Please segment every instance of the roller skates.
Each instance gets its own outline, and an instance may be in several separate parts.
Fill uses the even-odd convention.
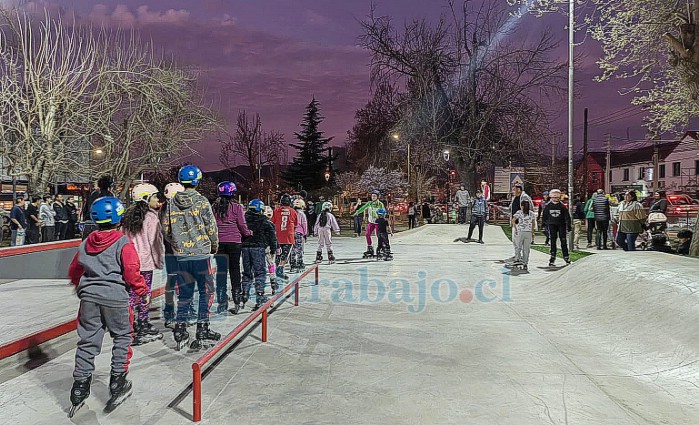
[[[187,344],[189,340],[189,334],[186,328],[186,323],[176,323],[173,332],[173,337],[177,345],[177,351],[181,351]]]
[[[273,296],[274,295],[277,293],[279,287],[278,283],[276,279],[270,279],[271,292]]]
[[[372,245],[368,245],[367,248],[367,250],[363,253],[363,257],[364,259],[376,257],[375,256],[374,250]]]
[[[148,321],[142,321],[138,320],[134,326],[134,333],[132,345],[137,346],[149,343],[154,341],[163,339],[163,335]]]
[[[190,349],[194,350],[198,350],[211,347],[221,338],[221,334],[217,332],[210,330],[209,323],[197,323],[196,338],[191,344]]]
[[[233,303],[233,307],[228,310],[230,314],[237,315],[240,309],[241,309],[241,305],[240,300],[241,302],[241,296],[237,295],[234,295],[232,299]]]
[[[391,261],[393,260],[393,256],[390,250],[386,250],[384,253],[384,261]]]
[[[504,265],[508,268],[515,270],[520,270],[524,271],[528,270],[528,266],[521,261],[519,260],[518,260],[511,263]]]
[[[104,410],[108,413],[113,411],[127,399],[132,393],[132,382],[126,379],[128,372],[118,373],[111,372],[109,388],[111,396],[106,405]]]
[[[323,257],[322,252],[318,251],[316,254],[315,264],[319,264],[323,261]]]
[[[268,298],[265,296],[263,291],[261,292],[257,292],[256,295],[256,303],[254,307],[253,306],[252,311],[256,311],[257,310],[268,301]]]
[[[296,263],[296,272],[298,273],[302,273],[305,269],[305,265],[302,260]]]
[[[75,380],[72,387],[71,391],[70,400],[72,405],[69,410],[68,414],[68,418],[72,418],[76,414],[78,410],[84,406],[85,400],[89,397],[90,393],[90,388],[92,376],[91,375],[85,379],[79,380]]]
[[[336,260],[336,259],[332,251],[328,251],[328,258],[329,264],[334,264]]]

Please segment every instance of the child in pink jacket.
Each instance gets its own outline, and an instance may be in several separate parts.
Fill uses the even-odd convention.
[[[133,243],[139,256],[141,266],[140,273],[144,278],[150,295],[153,277],[153,270],[158,269],[163,269],[165,251],[159,216],[155,209],[159,208],[158,191],[156,187],[150,184],[138,184],[132,190],[133,203],[125,213],[122,223],[124,233]],[[149,313],[148,306],[143,304],[140,297],[136,295],[134,291],[130,291],[130,306],[138,310],[138,317],[134,324],[133,346],[137,346],[163,338],[162,334],[149,322]]]
[[[295,228],[295,236],[290,259],[290,270],[292,273],[297,272],[302,272],[305,268],[303,259],[305,242],[308,234],[308,222],[305,213],[305,203],[303,199],[298,198],[293,201],[293,206],[297,214],[297,224]]]

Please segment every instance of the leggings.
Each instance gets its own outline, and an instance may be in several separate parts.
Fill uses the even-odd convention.
[[[378,225],[375,223],[368,223],[367,226],[366,235],[367,245],[370,246],[372,245],[372,235],[373,233],[378,231]]]

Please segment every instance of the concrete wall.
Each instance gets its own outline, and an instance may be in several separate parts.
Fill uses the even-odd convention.
[[[77,251],[77,247],[70,247],[16,255],[0,257],[0,279],[66,279],[70,262]]]

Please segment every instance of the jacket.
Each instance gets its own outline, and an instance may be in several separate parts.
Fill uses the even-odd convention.
[[[58,202],[54,202],[53,207],[54,210],[56,215],[55,216],[55,221],[60,222],[68,222],[69,218],[68,212],[66,206],[63,204]]]
[[[626,233],[634,233],[638,234],[642,232],[646,217],[642,206],[638,201],[633,201],[630,203],[624,202],[620,203],[617,212],[617,220],[619,224],[619,232]]]
[[[377,211],[382,208],[386,209],[381,201],[377,199],[376,201],[370,201],[366,202],[363,206],[357,209],[354,214],[355,216],[361,214],[366,211],[367,213],[367,222],[374,224],[377,218]]]
[[[510,203],[509,209],[510,213],[510,215],[513,215],[517,211],[521,209],[521,205],[523,201],[528,201],[530,202],[530,206],[533,208],[534,205],[531,198],[526,192],[522,191],[521,195],[518,197],[513,197],[513,198]],[[515,202],[518,198],[519,202],[519,206],[518,204],[515,209],[514,206],[515,208]]]
[[[264,248],[268,247],[273,254],[277,249],[278,244],[274,225],[262,214],[249,210],[245,214],[247,225],[252,234],[251,236],[243,237],[242,244],[242,248]]]
[[[327,221],[325,226],[321,226],[320,222],[322,217],[322,213],[317,219],[314,227],[314,234],[318,234],[321,229],[328,229],[335,232],[339,232],[340,230],[339,224],[333,214],[327,211]]]
[[[302,210],[298,209],[297,212],[297,224],[295,230],[296,233],[300,233],[304,236],[308,236],[308,222],[305,214]]]
[[[573,218],[577,220],[585,220],[586,216],[583,210],[583,205],[581,201],[579,201],[574,204],[573,205],[574,210],[573,211]]]
[[[609,199],[606,196],[598,194],[594,199],[592,204],[592,208],[594,213],[594,217],[596,221],[607,221],[611,220],[610,207]]]
[[[246,223],[245,214],[242,205],[236,202],[230,202],[226,216],[220,217],[216,216],[216,222],[219,234],[219,243],[241,243],[244,236],[250,236],[250,231]]]
[[[471,198],[469,192],[466,190],[458,190],[455,195],[455,202],[457,202],[458,206],[461,207],[466,207],[470,205]]]
[[[668,203],[666,199],[661,199],[658,201],[654,201],[651,205],[649,209],[649,212],[660,212],[664,214],[666,214]]]
[[[479,217],[488,217],[488,212],[487,203],[484,198],[480,197],[482,198],[477,198],[473,201],[472,206],[471,215]]]
[[[76,286],[78,297],[82,300],[86,300],[109,307],[129,307],[129,290],[133,290],[138,296],[144,296],[148,294],[149,290],[143,277],[140,273],[140,263],[138,255],[133,245],[127,237],[118,231],[97,231],[91,233],[81,244],[69,267],[69,277],[72,284]]]
[[[125,232],[125,234],[132,242],[138,254],[140,262],[140,271],[152,271],[156,269],[163,269],[164,257],[165,248],[164,250],[163,235],[161,229],[160,221],[156,212],[151,209],[146,214],[141,232],[134,234]]]
[[[162,220],[164,236],[172,247],[173,253],[176,257],[205,257],[218,250],[218,230],[211,206],[207,199],[195,190],[189,189],[183,192],[179,192],[167,203]]]
[[[543,216],[543,222],[547,225],[558,226],[559,228],[563,228],[569,231],[571,230],[571,225],[570,216],[568,210],[562,202],[557,203],[553,202],[549,202],[544,209]]]
[[[586,201],[584,208],[585,218],[588,219],[594,219],[594,216],[593,203],[598,193],[594,193],[591,198]]]
[[[55,221],[54,217],[56,216],[56,212],[54,210],[52,206],[47,203],[41,203],[39,213],[39,218],[44,222],[44,226],[50,227],[55,225]]]
[[[276,231],[277,242],[282,245],[294,245],[295,232],[298,221],[298,214],[291,206],[279,206],[273,211],[272,222],[274,223]]]

